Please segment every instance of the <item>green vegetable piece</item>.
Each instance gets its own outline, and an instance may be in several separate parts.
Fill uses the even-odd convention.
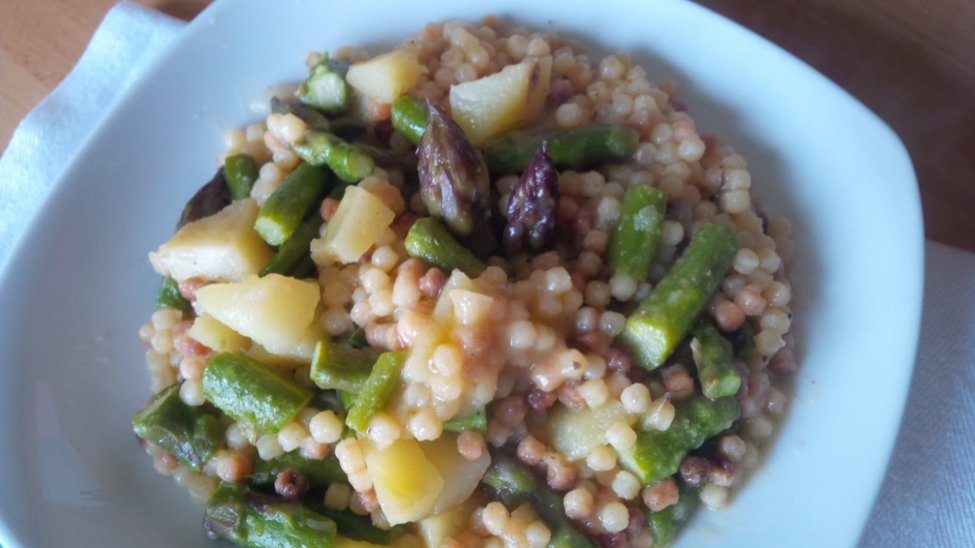
[[[550,527],[552,538],[549,544],[549,548],[595,548],[595,544],[573,526],[565,514],[562,497],[537,481],[530,470],[507,455],[497,453],[492,455],[492,464],[483,477],[481,482],[494,490],[497,495],[509,507],[514,507],[526,502],[531,504],[539,516]]]
[[[217,213],[231,202],[230,190],[227,185],[223,167],[220,167],[211,180],[200,188],[197,192],[185,205],[176,227],[178,229],[189,223]]]
[[[512,173],[520,174],[527,166],[543,141],[548,141],[548,153],[553,163],[560,169],[579,170],[608,161],[631,157],[636,151],[640,138],[637,130],[623,125],[602,125],[551,133],[536,134],[517,131],[490,141],[484,147],[485,160],[491,173],[495,177]]]
[[[631,187],[625,193],[618,221],[609,244],[608,259],[609,265],[614,272],[621,272],[628,275],[638,282],[646,280],[659,243],[668,198],[663,192],[652,187],[639,185]]]
[[[325,486],[337,482],[348,482],[347,476],[342,470],[334,453],[323,459],[308,459],[301,455],[300,451],[296,450],[284,454],[268,461],[258,458],[254,459],[251,483],[255,485],[273,485],[278,474],[287,469],[294,469],[307,479],[310,485],[317,486]]]
[[[352,392],[341,390],[337,390],[338,399],[343,407],[346,411],[352,408],[357,398],[357,394]]]
[[[698,379],[702,387],[702,391],[705,396],[713,400],[722,397],[735,395],[739,390],[741,383],[741,376],[734,362],[732,343],[723,337],[709,321],[699,321],[693,332],[693,338],[690,344],[693,359],[698,371]]]
[[[357,147],[330,133],[312,130],[307,130],[302,140],[292,144],[293,151],[308,164],[319,166],[327,166],[342,180],[348,182],[356,182],[371,174],[375,167],[375,162],[372,157]]]
[[[323,223],[321,216],[316,213],[300,223],[289,239],[281,245],[272,259],[260,272],[260,276],[274,273],[301,278],[300,274],[308,274],[308,268],[305,263],[306,258],[310,262],[310,245],[312,240],[318,237],[320,228]],[[314,263],[312,262],[311,272],[315,271]]]
[[[222,538],[240,546],[251,548],[330,548],[334,545],[336,534],[336,525],[333,520],[308,508],[299,502],[288,501],[282,498],[250,490],[245,485],[221,483],[208,502],[204,518],[204,528],[211,537]]]
[[[374,415],[385,407],[400,384],[400,374],[407,355],[404,351],[390,351],[380,355],[367,379],[362,385],[346,417],[346,424],[351,428],[360,433],[366,432],[370,421]]]
[[[678,502],[658,512],[648,512],[648,522],[656,541],[654,546],[670,546],[680,529],[687,523],[697,507],[699,502],[699,491],[695,488],[685,487],[681,489]]]
[[[241,153],[226,158],[224,162],[224,173],[228,189],[232,200],[239,200],[249,197],[253,186],[259,175],[257,165],[253,157],[247,154]]]
[[[487,432],[487,426],[486,409],[480,408],[458,416],[457,416],[445,422],[442,429],[457,433],[469,431]]]
[[[186,299],[185,299],[179,291],[177,282],[172,278],[168,277],[164,277],[155,300],[155,306],[157,309],[172,308],[177,309],[185,313],[192,312],[192,304]]]
[[[728,428],[739,416],[739,407],[734,397],[725,397],[712,401],[703,396],[693,396],[675,404],[675,416],[671,425],[666,431],[651,430],[639,432],[635,446],[627,451],[620,452],[619,461],[626,468],[638,476],[645,485],[676,473],[684,457],[691,451],[699,447],[709,438]]]
[[[731,229],[724,224],[704,224],[694,235],[686,249],[667,274],[627,319],[623,333],[619,336],[619,340],[633,351],[634,362],[647,369],[653,369],[663,364],[692,326],[721,282],[738,248],[737,240]]]
[[[427,217],[416,220],[407,233],[404,244],[408,254],[412,257],[420,259],[430,265],[438,267],[448,274],[455,269],[459,269],[472,278],[478,276],[487,268],[485,264],[455,239],[451,233],[441,224],[433,218]]]
[[[291,379],[279,374],[256,360],[240,354],[220,353],[210,359],[204,371],[202,385],[205,398],[230,417],[257,432],[275,432],[297,415],[313,397],[313,392]]]
[[[385,546],[390,545],[397,536],[404,530],[404,526],[395,526],[387,530],[380,529],[374,526],[370,517],[354,514],[349,511],[339,511],[328,508],[316,502],[307,504],[313,510],[333,520],[336,524],[339,534],[350,539]]]
[[[259,211],[254,228],[269,245],[280,246],[290,239],[308,212],[319,204],[324,194],[328,191],[331,181],[324,171],[310,164],[300,164],[297,168],[286,176],[281,186],[270,195]]]
[[[380,350],[371,348],[356,348],[331,341],[325,340],[317,342],[313,354],[310,377],[312,381],[321,389],[337,389],[354,393],[358,393],[367,380],[374,365],[382,353]]]
[[[217,417],[205,412],[199,407],[190,407],[183,402],[179,395],[179,385],[173,385],[154,395],[146,405],[132,417],[133,430],[139,437],[154,444],[175,457],[178,461],[191,470],[199,472],[207,460],[223,445],[224,431]]]
[[[505,250],[509,256],[519,252],[526,247],[532,251],[537,252],[554,244],[556,235],[555,230],[560,198],[559,185],[559,176],[546,151],[548,145],[544,142],[512,189],[506,207],[507,219],[502,238]]]
[[[339,114],[347,110],[350,102],[351,90],[345,78],[349,62],[325,58],[311,69],[309,78],[299,87],[297,94],[301,101],[328,114]]]
[[[283,99],[276,97],[272,97],[270,103],[270,108],[273,113],[284,114],[293,114],[305,122],[306,126],[319,131],[327,132],[331,131],[332,124],[323,114],[312,107],[294,99]]]
[[[405,95],[397,98],[392,104],[391,115],[393,127],[415,145],[418,145],[426,128],[428,115],[427,105],[421,100],[415,97]]]
[[[354,348],[365,348],[369,346],[366,337],[364,327],[359,327],[349,335],[346,341],[346,344]]]

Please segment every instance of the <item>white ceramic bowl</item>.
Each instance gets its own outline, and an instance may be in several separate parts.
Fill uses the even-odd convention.
[[[899,139],[876,116],[819,74],[761,38],[693,4],[677,0],[586,2],[504,0],[467,2],[330,2],[237,0],[218,2],[197,18],[97,129],[34,221],[0,280],[0,440],[0,544],[7,546],[205,546],[200,509],[171,480],[156,475],[132,435],[129,416],[146,400],[148,380],[136,331],[150,314],[158,279],[146,262],[146,253],[168,237],[184,201],[215,169],[224,130],[254,120],[248,106],[268,85],[302,79],[304,53],[349,44],[381,49],[398,42],[430,20],[474,19],[491,12],[539,28],[571,33],[592,43],[596,52],[626,51],[647,68],[653,80],[678,79],[698,128],[715,131],[749,160],[756,192],[767,211],[793,218],[797,255],[794,266],[796,331],[802,365],[788,417],[761,470],[723,512],[701,512],[678,542],[685,546],[849,546],[856,542],[886,467],[904,403],[918,332],[922,279],[922,233],[918,194],[910,161]]]

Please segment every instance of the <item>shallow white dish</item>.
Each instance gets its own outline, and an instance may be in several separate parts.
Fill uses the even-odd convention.
[[[147,399],[148,379],[136,331],[150,314],[158,280],[145,259],[147,251],[166,239],[185,200],[213,174],[224,130],[255,120],[248,107],[267,85],[301,79],[304,53],[349,44],[379,49],[395,44],[430,20],[474,19],[489,13],[514,18],[531,27],[573,33],[603,51],[630,51],[656,81],[677,78],[698,128],[715,131],[747,159],[765,210],[794,219],[797,254],[793,269],[797,298],[796,332],[802,364],[789,416],[763,467],[724,512],[701,512],[679,541],[682,546],[849,546],[856,543],[885,470],[900,419],[916,348],[922,288],[922,232],[918,194],[910,160],[896,135],[873,114],[818,73],[757,36],[693,4],[680,1],[573,3],[549,1],[330,3],[264,0],[216,3],[195,20],[104,122],[71,166],[21,242],[0,281],[0,486],[0,546],[207,546],[200,524],[202,512],[172,481],[155,474],[131,433],[130,416]]]

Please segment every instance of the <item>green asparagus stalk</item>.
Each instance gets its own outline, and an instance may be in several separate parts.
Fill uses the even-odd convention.
[[[699,494],[698,489],[685,487],[680,490],[679,500],[675,504],[657,512],[649,512],[648,522],[655,538],[655,546],[669,546],[673,541],[679,531],[691,517],[699,502]]]
[[[385,407],[400,384],[400,374],[407,355],[404,351],[391,351],[384,353],[379,357],[367,379],[362,385],[346,417],[346,424],[359,433],[364,433],[368,429],[369,423],[373,416]]]
[[[558,174],[547,153],[547,143],[543,142],[528,166],[521,175],[517,184],[513,188],[506,206],[507,220],[503,233],[503,241],[505,249],[509,256],[519,252],[524,248],[537,252],[552,245],[555,239],[556,220],[560,199]]]
[[[308,164],[319,166],[326,165],[342,180],[348,182],[356,182],[371,174],[375,167],[375,162],[372,157],[355,146],[330,133],[313,130],[307,130],[302,140],[292,144],[293,151]]]
[[[284,114],[293,114],[304,122],[306,126],[319,131],[326,132],[332,131],[332,124],[323,114],[312,107],[294,99],[289,100],[276,97],[271,97],[270,108],[273,113]]]
[[[258,177],[258,167],[253,157],[247,154],[242,153],[226,157],[224,163],[224,174],[229,192],[232,200],[239,200],[249,197],[254,183]]]
[[[324,56],[323,60],[311,68],[310,76],[299,88],[297,94],[301,101],[328,114],[339,114],[347,110],[350,102],[351,88],[344,78],[350,64],[346,61],[334,60]]]
[[[458,433],[466,431],[471,431],[486,432],[487,426],[486,409],[480,408],[455,417],[445,422],[443,426],[444,430]]]
[[[735,395],[739,390],[741,383],[741,376],[734,362],[732,343],[725,339],[709,321],[699,321],[693,332],[693,338],[690,344],[693,359],[698,371],[698,378],[701,385],[703,394],[710,399],[714,400],[721,397]]]
[[[369,346],[365,335],[365,330],[363,327],[359,327],[349,335],[345,342],[349,346],[361,349]]]
[[[548,141],[548,152],[555,166],[562,170],[569,169],[578,170],[608,161],[630,157],[636,152],[639,141],[639,134],[635,129],[622,125],[603,125],[545,134],[535,134],[517,131],[488,142],[484,148],[485,160],[491,173],[495,177],[513,173],[520,174],[527,166],[543,141]]]
[[[552,539],[549,544],[549,548],[595,548],[594,544],[583,534],[574,528],[566,517],[561,496],[552,491],[537,481],[531,471],[507,455],[493,453],[491,466],[482,478],[482,482],[494,490],[497,495],[510,508],[526,502],[530,503],[543,521],[548,525],[552,533]]]
[[[646,369],[653,369],[663,364],[692,326],[721,282],[734,256],[738,246],[734,233],[725,224],[704,224],[693,236],[687,248],[668,273],[627,320],[620,340],[632,350],[635,362]]]
[[[254,227],[264,240],[271,245],[280,246],[289,240],[308,212],[319,204],[323,196],[329,189],[331,181],[324,171],[313,165],[303,163],[286,176],[280,187],[270,195],[259,211]]]
[[[646,280],[659,243],[666,208],[667,196],[659,190],[648,186],[633,186],[628,189],[624,196],[619,218],[609,244],[608,261],[612,271],[625,273],[638,282]]]
[[[181,400],[179,394],[179,385],[173,385],[158,393],[139,411],[132,418],[133,429],[139,437],[156,445],[173,456],[186,467],[194,471],[200,471],[205,463],[223,443],[224,431],[217,417],[205,412],[201,407],[190,407]]]
[[[448,273],[457,268],[472,278],[478,276],[485,270],[486,265],[466,248],[458,242],[446,228],[433,218],[426,217],[416,220],[408,232],[404,243],[408,254],[412,257],[420,259],[429,264],[438,267]]]
[[[336,524],[338,534],[353,540],[383,546],[389,546],[403,530],[403,526],[396,526],[387,530],[376,527],[369,516],[362,516],[354,514],[349,511],[340,511],[328,508],[318,503],[308,503],[309,508],[333,520]]]
[[[367,380],[374,365],[382,353],[380,350],[371,348],[355,348],[326,340],[317,342],[313,353],[310,377],[319,388],[326,389],[338,389],[349,392],[358,393]]]
[[[211,180],[200,188],[197,192],[185,205],[176,227],[177,230],[188,223],[217,213],[231,202],[231,197],[226,181],[223,167],[220,167]]]
[[[300,451],[296,450],[284,454],[268,461],[258,458],[254,460],[251,483],[255,485],[273,485],[278,474],[287,469],[293,469],[305,477],[311,486],[325,486],[337,482],[347,482],[347,476],[342,470],[334,453],[323,459],[308,459],[301,455]]]
[[[192,304],[186,299],[185,299],[179,291],[177,282],[172,278],[168,277],[164,277],[155,300],[155,305],[157,309],[174,308],[186,313],[192,311]]]
[[[392,105],[391,115],[393,127],[415,145],[419,144],[427,124],[428,110],[425,103],[419,99],[405,94],[396,99]]]
[[[623,466],[638,476],[645,485],[676,473],[685,456],[691,451],[699,447],[709,438],[728,428],[739,417],[739,407],[734,397],[724,397],[713,401],[703,396],[693,396],[677,403],[673,422],[666,431],[651,430],[638,432],[636,445],[630,450],[620,452],[619,459]]]
[[[220,353],[210,359],[204,371],[202,384],[205,398],[219,409],[232,418],[257,432],[275,432],[296,416],[313,397],[313,393],[293,380],[281,375],[257,361],[239,354]]]
[[[255,548],[331,548],[335,541],[337,524],[329,518],[311,510],[299,502],[288,501],[282,498],[250,490],[245,485],[222,483],[212,495],[205,510],[204,528],[212,538],[222,538],[240,546]]]
[[[318,237],[320,228],[323,222],[321,216],[315,213],[300,223],[288,240],[281,245],[272,259],[260,272],[260,276],[274,273],[296,277],[302,277],[297,274],[305,274],[307,270],[303,264],[304,259],[310,260],[310,245],[312,240]]]

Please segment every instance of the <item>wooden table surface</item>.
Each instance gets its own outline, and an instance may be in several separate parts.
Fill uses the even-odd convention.
[[[902,138],[910,152],[919,178],[927,238],[975,251],[975,30],[975,0],[697,0],[700,4],[725,15],[784,47],[841,85],[887,121]],[[0,142],[3,149],[19,120],[59,83],[77,60],[103,16],[116,0],[0,0]],[[142,3],[188,20],[210,2],[206,0],[138,0]]]

